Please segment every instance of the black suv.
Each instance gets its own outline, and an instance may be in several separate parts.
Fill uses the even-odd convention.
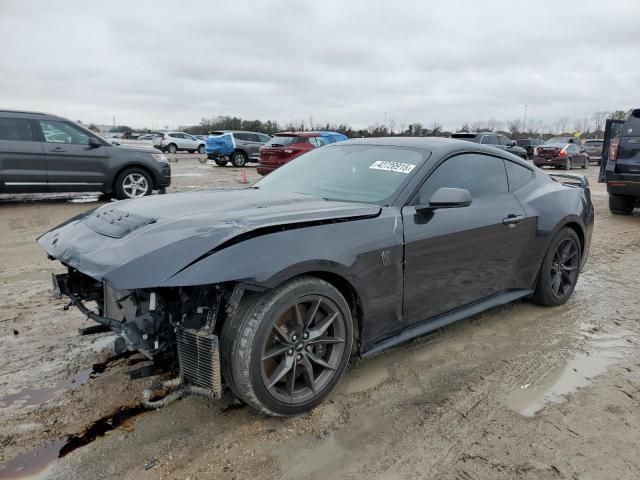
[[[518,139],[516,142],[517,146],[525,149],[528,157],[531,158],[534,153],[534,148],[544,143],[543,139],[534,139],[531,138],[527,139]]]
[[[640,109],[632,109],[625,120],[606,120],[604,143],[600,168],[599,182],[606,182],[609,195],[609,207],[611,212],[615,214],[631,214],[635,206],[640,206]]]
[[[507,151],[520,157],[526,160],[528,159],[527,150],[516,145],[516,142],[511,140],[504,135],[492,132],[485,132],[469,133],[461,132],[452,134],[450,138],[465,140],[477,143],[488,145]]]
[[[100,191],[106,194],[113,194],[120,199],[143,197],[155,190],[164,190],[171,182],[170,166],[165,156],[150,149],[115,146],[93,132],[76,123],[54,115],[31,112],[0,110],[0,193],[80,192],[85,191]]]

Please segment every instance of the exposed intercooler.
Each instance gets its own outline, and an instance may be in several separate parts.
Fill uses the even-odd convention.
[[[176,332],[177,347],[180,373],[183,383],[193,385],[210,390],[213,398],[220,398],[222,389],[221,382],[218,337],[209,332],[207,328],[193,329],[184,329],[178,328]]]

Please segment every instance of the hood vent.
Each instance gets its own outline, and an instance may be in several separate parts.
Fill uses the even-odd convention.
[[[88,217],[85,221],[86,225],[97,233],[113,238],[122,238],[137,229],[144,226],[155,222],[157,219],[137,215],[119,210],[115,209],[108,209],[106,210],[101,210]]]

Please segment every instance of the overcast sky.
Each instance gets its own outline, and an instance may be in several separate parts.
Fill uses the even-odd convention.
[[[551,124],[561,117],[590,118],[594,111],[626,109],[640,106],[640,1],[445,1],[441,2],[413,1],[188,1],[58,1],[0,0],[0,107],[45,111],[89,122],[110,124],[114,115],[118,124],[156,128],[198,123],[201,118],[228,115],[265,120],[331,122],[363,127],[384,122],[385,112],[397,127],[417,121],[427,126],[436,121],[452,129],[466,122],[522,118],[525,103],[529,118]]]

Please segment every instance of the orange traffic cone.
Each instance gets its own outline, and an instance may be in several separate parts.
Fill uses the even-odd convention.
[[[239,183],[244,184],[250,183],[249,182],[246,171],[245,169],[242,169],[241,173],[241,177]]]

